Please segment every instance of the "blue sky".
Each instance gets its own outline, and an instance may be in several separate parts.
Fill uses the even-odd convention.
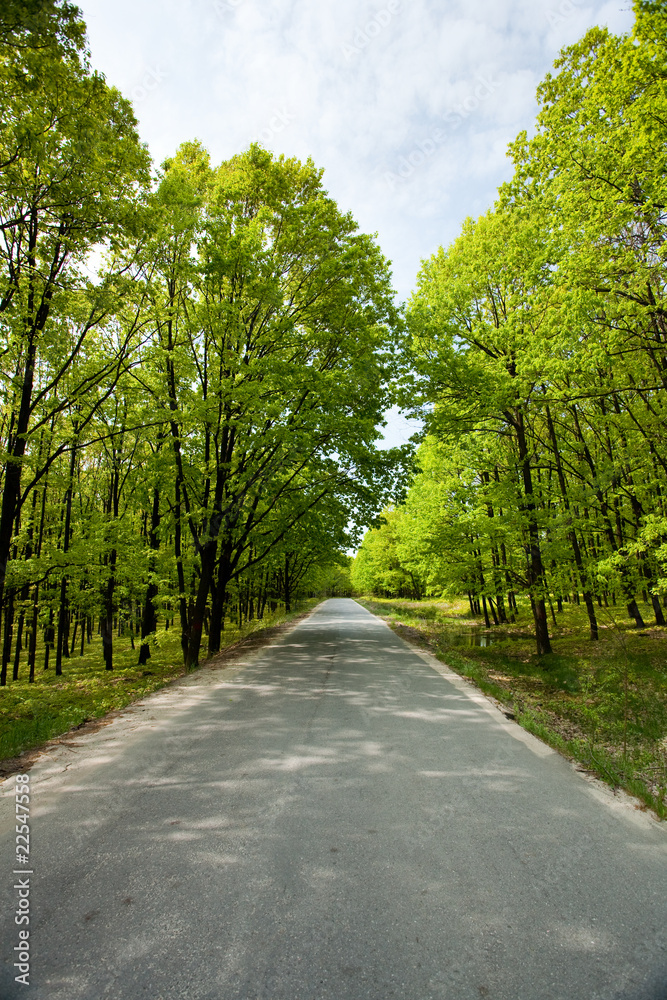
[[[377,233],[383,252],[391,261],[399,298],[408,298],[422,260],[454,239],[465,217],[480,214],[493,202],[497,186],[511,175],[506,146],[522,128],[530,129],[536,113],[535,90],[563,46],[577,40],[591,24],[605,24],[618,33],[632,26],[631,0],[378,0],[372,3],[349,0],[78,0],[87,23],[94,66],[133,101],[143,137],[158,163],[186,139],[200,138],[217,163],[258,140],[275,152],[311,158],[325,170],[324,184],[342,209],[351,211],[364,231]],[[411,432],[408,423],[393,413],[387,431],[388,444],[405,441]]]

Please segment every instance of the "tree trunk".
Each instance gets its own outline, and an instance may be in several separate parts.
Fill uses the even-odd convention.
[[[482,596],[483,614],[484,614],[485,624],[487,629],[491,628],[488,612],[486,598],[483,594]]]
[[[13,679],[14,681],[18,680],[19,675],[20,657],[22,650],[22,641],[25,616],[23,610],[21,610],[19,616],[17,628],[17,633],[14,660],[13,669]]]
[[[7,670],[11,654],[11,650],[13,634],[14,606],[14,592],[12,588],[6,595],[6,603],[4,619],[4,639],[2,653],[2,664],[0,672],[0,686],[6,686],[7,680]]]
[[[661,606],[659,597],[652,592],[651,593],[651,601],[655,617],[656,625],[661,626],[665,626],[666,623],[664,614]]]
[[[69,656],[68,640],[69,628],[69,613],[67,592],[68,584],[68,574],[64,572],[61,579],[60,598],[57,633],[56,660],[55,672],[58,677],[62,674],[62,655]],[[76,420],[73,425],[73,436],[70,460],[68,486],[66,496],[64,533],[63,538],[63,553],[66,557],[69,550],[71,529],[71,522],[73,483],[77,449],[76,445],[77,425]]]
[[[618,552],[622,556],[627,554],[623,549],[623,543],[620,520],[618,522],[619,538],[615,536],[609,515],[608,505],[601,490],[596,489],[595,494],[598,501],[604,527],[604,532],[612,553]],[[628,616],[634,619],[638,628],[644,628],[645,624],[636,602],[629,572],[626,565],[622,564],[619,567],[619,574],[621,585],[627,604]],[[577,439],[582,446],[584,457],[594,480],[598,479],[596,467],[591,454],[582,432],[576,407],[572,407],[571,411],[573,416]]]
[[[53,609],[49,607],[49,621],[44,631],[44,642],[45,646],[44,665],[44,670],[48,670],[50,651],[54,643],[55,633],[53,622],[54,620]]]
[[[208,643],[208,655],[213,655],[220,650],[224,625],[225,608],[228,597],[228,587],[232,575],[231,556],[231,544],[229,538],[225,537],[222,543],[222,550],[218,562],[217,578],[215,588],[212,595]]]
[[[545,600],[546,584],[540,545],[529,453],[526,438],[523,414],[518,413],[513,422],[516,430],[524,493],[523,506],[527,516],[528,530],[527,561],[530,599],[534,620],[537,652],[538,656],[552,653]]]
[[[108,559],[109,575],[103,594],[103,611],[100,622],[100,628],[102,640],[105,669],[109,671],[113,670],[113,641],[114,621],[113,608],[116,579],[115,574],[117,554],[116,550],[112,549]]]
[[[138,661],[139,665],[145,665],[151,655],[149,642],[143,641],[157,630],[157,618],[155,604],[155,600],[158,594],[158,587],[155,581],[156,561],[156,554],[159,549],[159,538],[157,534],[160,522],[159,501],[159,492],[156,486],[153,492],[153,500],[151,514],[151,527],[149,535],[149,542],[151,551],[149,562],[149,571],[150,577],[145,597],[141,627],[141,635],[142,643],[140,649]]]
[[[37,329],[35,325],[28,333],[21,392],[21,398],[18,417],[6,461],[0,517],[0,607],[2,604],[7,567],[9,562],[15,520],[17,515],[20,496],[23,461],[27,442],[31,406],[36,354]]]
[[[217,540],[208,542],[203,548],[201,558],[201,574],[194,604],[185,664],[187,670],[193,669],[198,665],[201,645],[202,632],[205,610],[213,577],[217,551]]]
[[[55,670],[56,676],[62,675],[62,659],[64,650],[65,638],[65,632],[68,628],[67,595],[67,577],[63,575],[60,586],[60,594],[58,618],[57,629],[56,654]]]
[[[39,606],[39,584],[36,584],[33,596],[33,604],[31,628],[28,655],[29,679],[29,684],[34,682],[36,655]]]
[[[569,534],[569,538],[583,591],[584,600],[586,607],[589,621],[590,639],[596,642],[599,638],[598,625],[593,602],[593,596],[588,583],[588,576],[585,570],[580,546],[572,518],[568,493],[554,425],[549,407],[547,407],[546,412],[548,427],[555,459],[560,489],[564,504],[572,522]]]

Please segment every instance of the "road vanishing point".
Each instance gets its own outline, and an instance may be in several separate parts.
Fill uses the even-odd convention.
[[[15,982],[14,778],[5,780],[1,802],[3,961],[0,977],[1,1000],[388,1000],[665,1000],[667,996],[667,827],[574,769],[569,762],[507,719],[489,700],[433,658],[412,648],[355,601],[330,599],[276,641],[225,669],[204,668],[127,710],[100,731],[78,739],[75,734],[38,759],[31,772],[30,986]]]

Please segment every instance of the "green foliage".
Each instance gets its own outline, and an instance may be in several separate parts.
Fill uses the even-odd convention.
[[[42,55],[49,50],[60,56],[78,57],[84,46],[85,38],[85,25],[82,20],[80,8],[66,0],[4,0],[0,9],[0,45],[5,46],[9,49],[39,51]]]
[[[638,598],[649,598],[656,624],[663,626],[667,521],[664,503],[667,472],[665,273],[667,83],[664,70],[667,48],[662,5],[638,2],[635,34],[618,38],[597,27],[564,52],[537,92],[540,110],[533,139],[521,134],[511,148],[517,171],[492,211],[466,223],[457,241],[424,263],[408,313],[410,367],[404,379],[403,401],[425,417],[429,435],[420,452],[422,467],[398,516],[403,537],[401,565],[425,576],[430,593],[469,593],[471,606],[482,605],[498,625],[513,617],[518,593],[529,597],[539,655],[551,656],[548,616],[567,594],[583,595],[593,641],[600,635],[595,603],[621,595],[631,620],[643,628]]]
[[[378,528],[371,529],[365,536],[351,568],[351,582],[356,592],[364,594],[377,594],[385,596],[411,596],[419,599],[422,588],[420,579],[407,568],[401,560],[399,552],[402,520],[400,511],[393,509],[386,509],[383,514],[384,523]]]
[[[401,325],[386,261],[377,245],[328,195],[314,163],[275,157],[257,145],[216,166],[198,141],[185,142],[154,176],[130,103],[89,66],[80,11],[65,0],[6,1],[0,19],[0,314],[0,588],[2,627],[0,684],[39,681],[38,655],[60,678],[82,633],[101,633],[101,667],[126,666],[117,644],[118,630],[129,629],[138,641],[140,667],[160,656],[158,616],[175,627],[187,667],[197,664],[204,634],[210,655],[222,647],[224,631],[258,620],[312,590],[350,591],[343,553],[384,505],[400,495],[408,463],[407,451],[378,452],[382,413],[391,405],[395,342]]]
[[[181,623],[188,664],[197,662],[202,626],[211,594],[209,652],[214,652],[220,636],[222,611],[230,588],[242,586],[241,579],[274,566],[286,604],[292,588],[315,562],[330,561],[349,543],[349,528],[374,516],[381,501],[392,496],[397,455],[376,452],[377,428],[389,398],[384,383],[391,362],[390,347],[398,321],[385,260],[372,239],[359,233],[351,216],[342,214],[321,186],[321,174],[312,163],[274,157],[257,145],[213,170],[203,149],[188,143],[166,165],[153,202],[153,234],[141,249],[152,339],[143,359],[155,407],[168,423],[176,490],[172,505],[174,532],[187,536],[198,579],[192,615],[181,605]],[[176,559],[183,567],[179,588],[183,593],[189,568],[180,539]]]
[[[305,591],[323,598],[349,598],[352,594],[353,588],[351,578],[351,570],[352,558],[341,554],[337,557],[339,561],[331,565],[314,565],[305,579],[303,586]]]

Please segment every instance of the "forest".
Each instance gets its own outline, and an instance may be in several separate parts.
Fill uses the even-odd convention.
[[[379,243],[330,197],[315,163],[275,155],[257,143],[216,165],[201,142],[189,138],[160,165],[152,163],[130,101],[91,66],[81,12],[66,0],[5,0],[0,17],[0,651],[6,716],[21,715],[23,730],[3,748],[6,755],[165,682],[164,668],[189,671],[240,635],[245,625],[294,611],[296,600],[352,592],[369,601],[465,601],[459,611],[488,630],[529,629],[538,671],[554,666],[554,641],[570,611],[594,646],[611,624],[658,639],[667,614],[667,12],[661,2],[634,0],[635,29],[623,36],[596,27],[562,53],[539,88],[536,125],[509,146],[514,172],[484,216],[466,220],[457,239],[423,262],[412,297],[400,305]],[[423,423],[411,446],[382,449],[383,415],[394,405]],[[629,687],[625,672],[625,743]]]
[[[427,432],[418,452],[418,470],[404,503],[387,508],[384,525],[367,533],[352,570],[358,591],[390,596],[467,595],[471,614],[483,614],[487,627],[514,622],[519,594],[529,601],[538,655],[550,654],[549,613],[570,600],[585,606],[590,640],[599,640],[599,609],[620,606],[633,626],[664,625],[667,590],[667,307],[666,295],[667,233],[667,13],[662,4],[640,3],[633,35],[619,38],[598,27],[562,54],[538,91],[539,110],[534,135],[520,134],[510,148],[516,174],[498,193],[497,204],[479,219],[466,221],[457,240],[424,263],[407,309],[406,370],[399,391],[405,407],[424,418]],[[650,606],[650,619],[637,602]]]
[[[0,576],[3,616],[1,685],[46,668],[61,676],[63,664],[96,640],[105,670],[114,670],[114,637],[136,636],[138,662],[146,664],[158,629],[176,629],[187,669],[220,648],[225,622],[259,618],[279,601],[286,609],[318,570],[342,563],[359,530],[394,496],[404,463],[400,455],[375,450],[382,413],[388,406],[393,347],[399,322],[386,261],[377,246],[327,195],[315,164],[277,157],[256,145],[217,166],[198,142],[186,142],[157,169],[140,140],[131,104],[89,66],[80,14],[72,5],[34,3],[35,27],[21,2],[3,13],[0,223],[0,310],[2,333]]]

